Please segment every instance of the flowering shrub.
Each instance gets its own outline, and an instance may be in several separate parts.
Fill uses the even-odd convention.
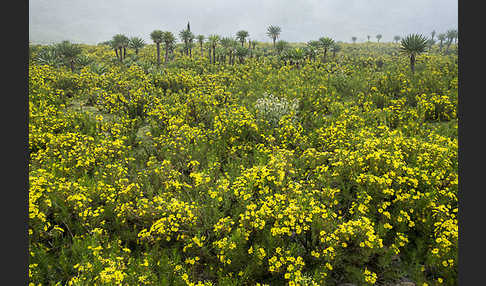
[[[417,57],[422,66],[411,78],[406,59],[397,60],[390,44],[343,45],[342,55],[323,64],[318,61],[303,61],[299,66],[285,65],[275,59],[248,59],[242,64],[209,64],[206,58],[177,56],[163,69],[155,67],[155,46],[149,45],[140,50],[138,60],[120,64],[115,60],[113,51],[103,46],[83,46],[84,53],[105,69],[100,74],[87,67],[73,73],[63,67],[44,65],[33,60],[29,68],[29,279],[30,284],[95,285],[336,285],[343,283],[362,285],[396,284],[405,278],[413,280],[416,285],[457,285],[458,211],[457,64],[455,55],[428,54]]]

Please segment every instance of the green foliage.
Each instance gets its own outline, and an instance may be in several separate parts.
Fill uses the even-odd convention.
[[[242,45],[245,43],[245,39],[249,36],[249,33],[248,32],[244,30],[241,30],[236,33],[236,38],[240,41]]]
[[[267,27],[267,36],[271,38],[273,40],[274,46],[276,41],[280,35],[281,31],[281,28],[279,26],[269,25],[271,26]]]

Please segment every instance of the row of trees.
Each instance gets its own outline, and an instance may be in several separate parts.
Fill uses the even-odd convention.
[[[438,33],[437,38],[440,42],[440,48],[441,50],[444,43],[447,45],[447,50],[452,43],[452,42],[456,42],[457,44],[458,35],[458,31],[455,29],[451,29],[443,33],[439,34]],[[436,43],[436,41],[434,38],[437,32],[433,31],[432,30],[431,35],[431,36],[428,40],[428,45],[430,46]],[[393,42],[397,43],[401,40],[400,36],[397,35],[393,37]],[[380,34],[376,35],[377,42],[381,42],[380,41],[383,35]],[[357,39],[354,35],[351,39],[353,43],[356,43]],[[367,34],[367,38],[369,42],[371,37],[371,36]]]
[[[209,61],[213,64],[217,61],[226,63],[227,59],[229,64],[234,64],[237,58],[241,64],[247,56],[254,57],[257,41],[250,41],[248,31],[242,30],[238,31],[234,37],[221,37],[217,35],[209,35],[206,39],[205,35],[195,35],[191,32],[189,22],[186,28],[179,32],[179,37],[183,44],[182,54],[191,57],[196,40],[199,46],[201,58],[204,53],[203,46],[206,40]],[[322,62],[327,62],[328,52],[332,52],[334,58],[341,48],[332,38],[324,37],[307,42],[304,48],[290,49],[290,44],[283,40],[277,41],[281,32],[281,27],[271,25],[267,29],[267,36],[272,39],[274,51],[280,59],[298,64],[304,59],[316,60],[320,54]],[[435,30],[429,38],[416,34],[409,35],[402,40],[400,36],[393,37],[395,42],[401,41],[400,50],[409,56],[411,69],[414,73],[416,56],[432,46],[435,42]],[[136,37],[129,38],[122,34],[116,34],[111,40],[101,43],[110,46],[114,51],[117,58],[121,63],[126,57],[128,48],[134,49],[136,54],[146,45],[143,39]],[[157,59],[157,65],[161,64],[161,44],[165,51],[164,64],[169,61],[175,49],[176,43],[176,36],[170,31],[155,30],[149,35],[156,45]],[[74,71],[74,63],[81,52],[81,48],[77,45],[65,41],[56,45],[52,50]],[[437,36],[439,43],[440,51],[446,45],[447,52],[453,41],[457,42],[458,34],[457,30],[450,30]],[[378,43],[382,35],[376,35]],[[353,43],[357,38],[352,36]],[[249,44],[245,48],[245,43]]]
[[[221,37],[217,35],[209,35],[206,40],[204,35],[195,35],[191,32],[189,22],[186,29],[180,31],[179,36],[183,44],[183,54],[187,55],[191,57],[193,48],[197,39],[200,49],[200,55],[203,56],[203,44],[207,39],[208,55],[211,64],[217,60],[225,62],[227,57],[229,63],[232,65],[237,57],[241,63],[248,54],[252,57],[257,42],[250,40],[248,31],[242,30],[238,31],[235,38],[227,37]],[[334,56],[342,48],[330,38],[326,37],[322,37],[318,41],[309,41],[302,51],[295,51],[298,55],[302,52],[303,56],[312,60],[316,58],[318,51],[323,51],[322,62],[326,61],[328,51],[331,50]],[[121,62],[126,56],[126,47],[134,48],[137,54],[139,49],[145,44],[142,39],[135,37],[130,39],[124,35],[118,34],[109,42],[110,46],[114,49],[117,56]],[[167,62],[170,54],[174,51],[176,40],[175,36],[171,32],[156,30],[151,33],[151,38],[157,46],[157,64],[160,65],[160,44],[164,44],[165,48],[165,62]],[[288,51],[289,43],[283,40],[277,41],[281,32],[281,27],[272,25],[267,28],[267,36],[272,39],[274,49],[279,56],[283,55],[284,51]],[[441,52],[445,43],[447,52],[454,39],[457,43],[458,34],[457,30],[452,29],[437,36],[439,43],[439,48]],[[436,42],[434,38],[436,33],[433,31],[430,38],[426,40],[426,46],[430,47]],[[393,36],[396,43],[401,40],[401,36]],[[378,42],[382,39],[382,34],[375,35]],[[357,37],[352,37],[353,44],[357,41]],[[244,47],[248,37],[248,49]],[[218,50],[218,45],[221,45],[222,50]],[[368,42],[371,37],[368,35]],[[240,47],[236,44],[240,42]]]
[[[256,41],[250,41],[248,31],[242,30],[238,31],[235,38],[227,37],[222,38],[217,35],[211,35],[206,38],[204,35],[196,35],[191,32],[190,27],[190,23],[188,23],[187,28],[179,32],[179,37],[183,44],[183,54],[192,57],[192,51],[195,45],[195,40],[199,44],[200,50],[200,55],[203,56],[203,45],[205,40],[207,40],[208,52],[208,57],[211,63],[216,62],[216,49],[219,43],[224,49],[224,60],[228,55],[230,63],[234,63],[234,58],[237,57],[242,61],[247,54],[253,55],[252,51],[255,50]],[[108,45],[113,49],[118,60],[122,62],[126,57],[127,49],[130,48],[134,49],[137,56],[139,50],[144,47],[145,43],[142,38],[136,37],[129,38],[122,34],[116,34],[112,39],[100,44]],[[171,54],[175,50],[176,39],[175,35],[169,31],[154,30],[150,35],[152,41],[156,44],[157,50],[157,63],[159,66],[161,62],[160,55],[160,47],[163,43],[165,50],[165,63],[167,63]],[[271,25],[267,29],[267,35],[272,39],[274,48],[276,47],[276,42],[281,32],[281,27]],[[248,37],[248,49],[244,48]],[[237,44],[239,41],[240,47]]]

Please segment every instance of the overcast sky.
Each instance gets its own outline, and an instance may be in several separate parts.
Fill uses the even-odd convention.
[[[421,33],[427,36],[434,30],[438,33],[444,32],[449,29],[458,27],[458,0],[410,0],[406,1],[390,0],[246,0],[242,1],[218,0],[130,0],[29,0],[29,40],[34,43],[49,43],[67,40],[78,43],[94,44],[111,39],[114,34],[121,33],[130,36],[139,36],[151,44],[150,33],[155,29],[171,31],[176,35],[190,22],[191,30],[194,34],[232,36],[239,30],[248,30],[251,39],[271,42],[266,35],[266,27],[273,25],[280,26],[282,30],[280,38],[290,42],[306,42],[324,36],[332,37],[337,41],[351,42],[351,36],[356,36],[359,42],[365,41],[368,34],[373,41],[378,33],[383,35],[382,41],[392,41],[394,35],[402,36],[409,33]]]

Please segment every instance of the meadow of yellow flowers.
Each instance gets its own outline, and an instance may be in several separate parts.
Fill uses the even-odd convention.
[[[56,67],[31,61],[29,69],[29,282],[33,285],[338,285],[345,282],[360,285],[395,285],[407,280],[419,285],[457,285],[458,207],[457,108],[458,86],[457,55],[431,52],[418,56],[415,74],[410,73],[407,58],[393,53],[398,48],[392,44],[364,44],[346,44],[336,57],[326,62],[307,60],[298,66],[284,63],[273,57],[246,59],[243,64],[209,64],[208,58],[177,56],[168,66],[155,67],[155,46],[146,47],[123,63],[117,63],[112,50],[104,46],[83,46],[83,54],[94,63],[79,67],[74,73],[67,67]]]

